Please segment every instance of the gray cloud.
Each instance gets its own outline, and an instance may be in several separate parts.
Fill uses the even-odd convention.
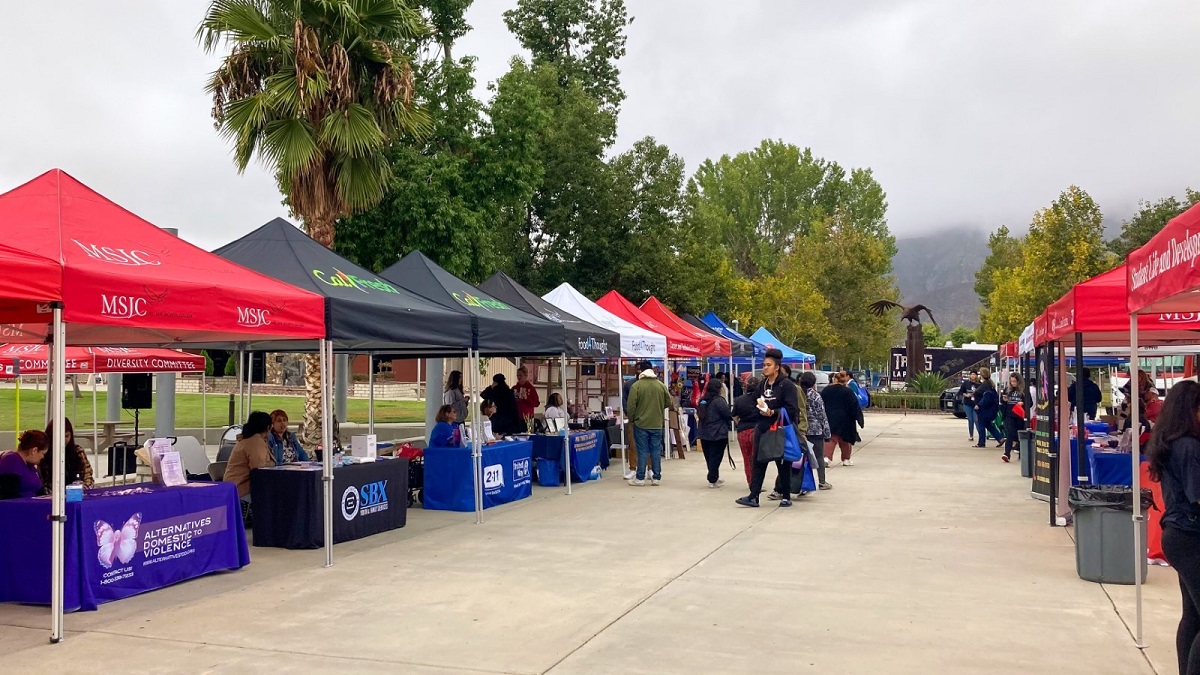
[[[1139,198],[1155,198],[1199,186],[1196,157],[1200,152],[1200,91],[1193,84],[1200,55],[1200,6],[1183,1],[962,3],[949,0],[872,1],[851,3],[766,1],[731,4],[712,0],[627,0],[635,21],[629,30],[629,54],[620,65],[626,91],[617,150],[652,134],[695,166],[706,158],[753,148],[762,138],[781,138],[848,166],[871,166],[889,195],[891,227],[900,236],[948,225],[1024,227],[1032,213],[1073,182],[1088,190],[1111,218],[1131,213]],[[0,189],[8,189],[54,166],[65,170],[156,224],[179,227],[185,237],[211,249],[285,212],[271,176],[256,166],[240,177],[233,168],[227,144],[212,129],[203,81],[219,60],[203,53],[192,37],[205,0],[152,3],[128,0],[99,3],[21,3],[0,26],[0,58],[5,65],[4,151],[0,153]],[[503,73],[519,48],[500,17],[516,0],[478,0],[468,16],[475,29],[456,51],[477,56],[480,88]]]

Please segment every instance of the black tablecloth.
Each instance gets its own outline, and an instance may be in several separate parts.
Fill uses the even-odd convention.
[[[323,547],[322,496],[321,471],[277,467],[256,470],[251,473],[251,486],[253,517],[253,545],[302,549]],[[334,468],[334,500],[333,527],[335,544],[402,527],[406,524],[408,481],[408,459],[382,459],[374,462]]]

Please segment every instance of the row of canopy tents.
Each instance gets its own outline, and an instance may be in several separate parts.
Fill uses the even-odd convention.
[[[1066,382],[1065,366],[1069,353],[1080,364],[1090,348],[1128,355],[1132,374],[1146,348],[1154,354],[1177,353],[1187,345],[1200,345],[1200,272],[1195,263],[1200,254],[1200,204],[1173,219],[1147,243],[1129,254],[1124,265],[1079,283],[1049,307],[1021,333],[1015,352],[1025,355],[1036,352],[1039,358],[1057,365],[1059,382]],[[1144,555],[1139,524],[1144,518],[1139,498],[1133,500],[1135,570],[1141,569]],[[1070,424],[1066,392],[1059,389],[1056,408],[1059,438],[1067,438]],[[1141,483],[1139,435],[1134,433],[1131,457],[1134,495],[1140,494]],[[1141,573],[1136,575],[1136,644],[1143,646]],[[1078,480],[1087,481],[1086,447],[1077,445]],[[1065,494],[1071,478],[1068,471],[1057,471],[1056,492]],[[1051,501],[1051,520],[1070,512],[1066,503]],[[1130,417],[1140,419],[1140,396],[1130,396]],[[1082,427],[1082,408],[1076,410],[1078,427]],[[1039,400],[1039,410],[1054,403]],[[1073,345],[1073,355],[1066,350]]]
[[[0,196],[0,222],[8,236],[0,248],[0,260],[9,270],[0,283],[0,342],[47,345],[52,398],[50,415],[57,445],[62,445],[67,347],[212,348],[320,353],[323,386],[322,419],[330,419],[332,354],[381,352],[414,356],[468,356],[471,390],[479,392],[478,359],[484,356],[570,355],[582,358],[658,359],[732,354],[735,340],[753,359],[758,346],[707,319],[702,327],[671,315],[671,329],[614,293],[602,298],[613,313],[564,284],[541,299],[509,279],[493,278],[493,289],[506,287],[521,301],[510,305],[448,273],[417,251],[377,275],[354,264],[317,243],[285,220],[277,219],[213,253],[205,252],[123,209],[57,168]],[[52,641],[62,638],[63,525],[63,463],[59,453],[52,484]],[[332,453],[324,453],[326,565],[332,565]],[[478,484],[481,425],[474,430],[475,479]],[[322,425],[323,447],[333,447],[329,425]],[[663,318],[670,312],[656,301],[648,306]],[[521,311],[522,304],[538,311]]]

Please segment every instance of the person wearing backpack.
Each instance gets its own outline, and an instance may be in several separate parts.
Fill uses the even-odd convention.
[[[708,469],[707,480],[710,488],[719,488],[725,483],[720,478],[720,468],[728,447],[730,429],[733,417],[729,404],[722,395],[724,384],[718,379],[710,379],[699,405],[698,416],[700,423],[699,436]]]

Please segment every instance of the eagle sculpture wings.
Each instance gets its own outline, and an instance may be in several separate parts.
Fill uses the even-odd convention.
[[[919,304],[908,307],[899,304],[888,300],[881,300],[868,306],[871,311],[877,316],[883,316],[886,312],[897,308],[902,310],[900,318],[910,323],[921,324],[920,312],[924,311],[928,316],[933,325],[939,327],[930,310],[926,306]]]

